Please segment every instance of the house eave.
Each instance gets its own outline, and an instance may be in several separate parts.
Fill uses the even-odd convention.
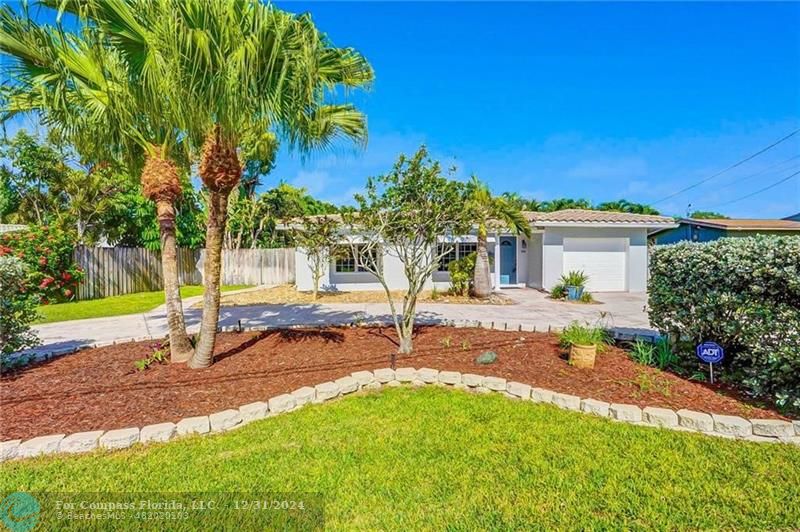
[[[536,222],[531,226],[538,227],[570,227],[593,228],[628,228],[655,229],[659,230],[676,228],[680,225],[676,223],[665,224],[653,223],[616,222]]]

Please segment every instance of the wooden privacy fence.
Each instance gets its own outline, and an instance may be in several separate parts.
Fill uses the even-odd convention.
[[[85,277],[78,287],[77,298],[81,300],[100,298],[131,293],[161,290],[163,286],[160,252],[141,248],[116,247],[112,248],[94,248],[79,246],[74,250],[74,260],[84,269]],[[178,263],[179,279],[181,284],[200,284],[203,280],[196,267],[198,251],[189,249],[178,249]]]
[[[93,248],[78,246],[74,252],[74,261],[84,269],[85,276],[77,291],[77,298],[81,300],[100,298],[131,293],[161,290],[163,286],[160,252],[140,248]],[[293,248],[276,249],[253,249],[223,250],[222,285],[242,284],[251,285],[294,283],[295,276]],[[198,285],[202,283],[202,262],[205,251],[180,248],[178,252],[178,272],[181,285]]]
[[[222,259],[222,285],[267,285],[295,283],[295,248],[280,248],[278,249],[229,249],[223,250]],[[200,251],[200,257],[201,265],[204,258],[205,251]]]

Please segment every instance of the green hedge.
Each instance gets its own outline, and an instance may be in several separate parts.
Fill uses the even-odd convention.
[[[800,237],[757,236],[744,238],[727,238],[708,243],[682,243],[654,248],[650,261],[649,308],[650,320],[655,327],[677,339],[679,351],[686,362],[694,361],[694,345],[705,340],[715,341],[725,347],[726,359],[723,363],[726,377],[755,396],[768,397],[787,410],[800,411]]]
[[[7,255],[0,258],[0,373],[10,368],[9,355],[21,350],[34,346],[39,343],[36,334],[30,329],[30,325],[38,316],[36,310],[38,298],[27,290],[26,284],[29,273],[27,265],[19,258]]]

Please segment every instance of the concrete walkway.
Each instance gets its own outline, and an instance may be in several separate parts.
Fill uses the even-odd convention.
[[[610,293],[594,294],[601,304],[587,305],[551,301],[543,293],[530,289],[509,289],[502,292],[518,302],[514,305],[485,305],[419,304],[417,317],[421,323],[439,323],[451,321],[477,321],[486,326],[496,323],[508,323],[510,328],[538,329],[560,328],[575,320],[612,327],[625,334],[651,334],[645,309],[646,297],[642,294]],[[160,337],[166,335],[168,331],[164,306],[147,313],[131,315],[60,322],[34,327],[43,343],[35,352],[50,353],[70,350],[87,345],[125,341],[151,336]],[[387,303],[349,304],[327,304],[259,305],[221,308],[220,327],[236,326],[240,320],[243,327],[305,325],[327,325],[392,320]],[[190,308],[200,297],[184,299],[185,316],[189,333],[199,331],[201,309]]]

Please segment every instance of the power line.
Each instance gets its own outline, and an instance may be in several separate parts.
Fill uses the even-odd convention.
[[[726,168],[694,184],[680,190],[655,202],[651,203],[651,205],[655,205],[679,195],[687,191],[695,188],[731,170],[751,160],[761,154],[771,149],[800,132],[799,128],[770,145]]]
[[[757,172],[729,182],[718,186],[717,190],[722,189],[729,188],[729,187],[751,179],[758,176],[762,175],[775,168],[793,160],[800,158],[800,154],[799,154],[769,166]],[[796,164],[786,166],[779,171],[787,170],[791,170],[798,165]]]
[[[800,175],[800,169],[792,174],[768,186],[756,191],[736,199],[719,204],[715,205],[711,208],[716,208],[738,202],[756,195],[771,189],[783,183],[796,176]]]

